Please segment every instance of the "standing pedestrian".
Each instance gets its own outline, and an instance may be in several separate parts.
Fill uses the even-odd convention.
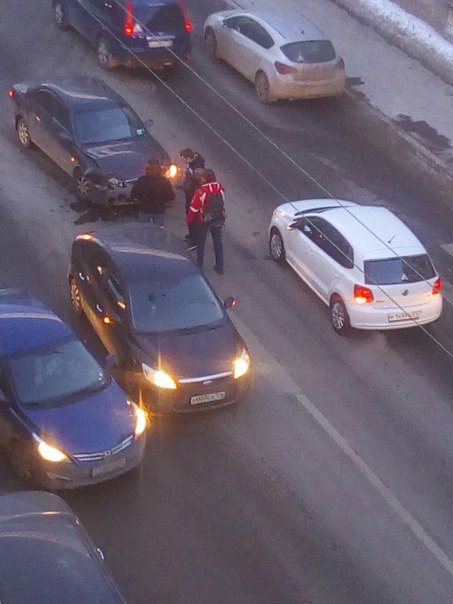
[[[195,192],[199,185],[199,181],[196,172],[197,170],[204,169],[205,165],[205,160],[201,155],[190,148],[186,148],[180,151],[180,156],[185,166],[185,172],[182,187],[185,197],[185,214],[187,215],[188,210]],[[194,249],[196,242],[196,236],[194,232],[194,225],[188,225],[189,232],[185,239],[188,241],[189,249]]]
[[[150,159],[146,167],[146,173],[137,179],[133,186],[131,193],[131,198],[139,201],[139,222],[153,222],[157,225],[163,227],[164,223],[165,210],[166,204],[175,199],[175,193],[170,182],[162,173],[162,167],[157,159]]]
[[[198,266],[202,269],[204,260],[204,255],[207,233],[210,232],[213,241],[215,257],[215,263],[214,270],[219,274],[223,274],[224,270],[224,261],[222,233],[225,222],[225,199],[224,190],[221,184],[217,181],[215,173],[212,169],[204,169],[201,174],[201,184],[195,192],[187,214],[187,223],[196,225],[196,239],[197,261]]]

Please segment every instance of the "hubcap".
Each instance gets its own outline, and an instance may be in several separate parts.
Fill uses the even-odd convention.
[[[76,183],[78,193],[81,198],[85,199],[89,198],[90,190],[90,184],[88,180],[83,176],[81,176],[77,178]]]
[[[332,322],[336,330],[340,330],[344,328],[346,320],[344,310],[340,302],[335,302],[332,306],[331,317],[332,315]]]
[[[269,87],[267,79],[263,74],[260,74],[257,79],[257,81],[256,86],[258,95],[260,99],[267,99]]]
[[[282,252],[282,241],[280,236],[275,233],[271,236],[271,252],[273,257],[277,259],[281,258]]]
[[[62,5],[59,3],[58,2],[55,6],[55,20],[58,25],[61,25],[63,22],[63,12]]]
[[[76,313],[79,313],[81,310],[81,304],[80,293],[77,285],[76,283],[73,279],[71,282],[70,293],[71,301],[73,308]]]
[[[30,139],[29,135],[28,128],[22,121],[18,125],[18,134],[20,142],[24,145],[28,144]]]

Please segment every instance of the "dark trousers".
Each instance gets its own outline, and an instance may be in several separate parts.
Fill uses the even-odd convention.
[[[192,245],[196,245],[197,243],[197,235],[196,224],[193,222],[188,225],[188,234],[189,244]],[[192,195],[187,195],[189,194],[185,193],[185,207],[186,217],[192,200]]]
[[[224,260],[222,234],[223,225],[211,225],[204,223],[196,223],[196,231],[197,239],[196,237],[197,251],[197,263],[200,268],[203,268],[204,254],[207,235],[209,231],[211,234],[214,247],[215,259],[215,266],[219,271],[223,271],[224,267]]]

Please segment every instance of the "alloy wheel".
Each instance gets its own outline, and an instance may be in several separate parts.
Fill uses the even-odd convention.
[[[31,139],[29,131],[28,126],[24,120],[20,118],[17,125],[17,131],[18,137],[20,142],[23,147],[28,148],[31,146]]]
[[[86,202],[90,202],[91,186],[90,181],[82,174],[78,173],[75,177],[75,181],[76,193],[79,200]]]
[[[273,229],[270,236],[269,245],[271,255],[274,261],[278,263],[283,263],[285,259],[285,253],[283,241],[281,235],[277,229]]]
[[[79,289],[77,284],[74,278],[71,278],[70,285],[70,298],[73,311],[76,316],[81,316],[83,312],[81,301],[81,297]]]
[[[346,332],[349,328],[349,318],[345,306],[343,302],[340,298],[334,298],[330,305],[331,320],[333,328],[338,334],[342,334]]]
[[[267,76],[261,71],[257,73],[255,80],[255,88],[258,99],[262,102],[266,104],[270,102],[270,91],[269,82]]]
[[[218,58],[217,55],[217,43],[215,35],[213,31],[209,30],[206,33],[205,39],[205,43],[206,51],[208,55],[211,59],[215,60]]]

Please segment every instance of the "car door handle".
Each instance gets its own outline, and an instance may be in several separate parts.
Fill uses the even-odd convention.
[[[83,273],[81,272],[79,272],[78,275],[81,281],[85,281],[85,277]]]
[[[104,312],[102,308],[99,304],[96,304],[96,309],[100,314],[104,314],[102,313]]]
[[[39,122],[42,120],[35,114],[35,116],[34,116],[36,121]]]

